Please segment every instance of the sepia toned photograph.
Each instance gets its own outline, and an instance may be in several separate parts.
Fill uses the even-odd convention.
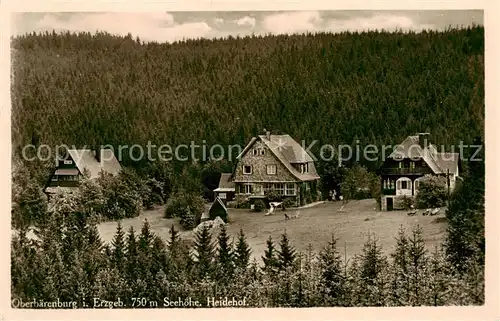
[[[11,13],[11,182],[10,305],[12,309],[134,309],[388,307],[481,306],[485,304],[485,32],[483,10],[331,11],[67,12]]]

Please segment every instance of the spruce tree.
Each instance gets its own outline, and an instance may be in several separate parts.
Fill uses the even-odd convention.
[[[112,251],[112,256],[111,260],[113,265],[117,270],[122,272],[124,270],[126,261],[125,260],[125,246],[126,248],[125,239],[125,234],[122,225],[120,221],[118,222],[115,235],[112,241],[113,250]]]
[[[362,293],[358,294],[362,300],[361,304],[369,306],[383,306],[387,304],[387,258],[383,255],[381,246],[378,244],[378,240],[373,236],[369,236],[368,240],[365,243],[360,256],[359,257],[358,288]]]
[[[398,236],[396,238],[396,249],[391,255],[392,259],[391,270],[392,274],[391,283],[391,299],[394,305],[399,306],[406,306],[409,302],[410,291],[409,268],[409,242],[405,230],[401,224],[398,232]]]
[[[319,256],[319,261],[320,281],[321,293],[326,304],[330,306],[336,306],[343,305],[346,292],[343,274],[342,260],[339,252],[337,248],[337,240],[333,234],[332,238],[320,253]]]
[[[264,270],[268,273],[272,273],[276,271],[278,266],[278,263],[276,250],[271,236],[270,235],[268,239],[266,242],[267,247],[262,258],[262,259],[264,263]]]
[[[235,266],[240,269],[244,271],[247,267],[249,263],[251,252],[251,250],[246,240],[246,237],[242,229],[240,229],[236,246],[234,253],[234,258]]]
[[[225,225],[223,225],[218,236],[218,246],[216,259],[218,266],[217,272],[222,280],[226,281],[230,280],[233,275],[234,267],[233,257],[232,246],[229,241],[229,239]]]
[[[127,237],[127,246],[126,250],[127,268],[128,282],[130,284],[135,282],[139,276],[139,272],[138,249],[136,237],[135,230],[132,225],[129,229]]]
[[[280,248],[278,251],[278,255],[277,259],[278,267],[281,269],[287,269],[287,268],[292,266],[295,260],[296,256],[296,252],[294,248],[290,245],[287,233],[286,234],[286,230],[282,235],[280,243]]]
[[[422,235],[422,228],[418,225],[412,229],[412,234],[408,240],[408,255],[409,269],[408,271],[411,291],[410,292],[409,303],[413,306],[421,306],[424,302],[424,298],[428,296],[427,289],[427,284],[429,276],[428,273],[428,259],[427,250],[425,246],[425,242]]]
[[[200,278],[210,277],[213,270],[214,251],[214,247],[212,243],[212,236],[210,232],[210,228],[205,225],[202,229],[195,234],[194,250],[194,254],[195,262],[194,262],[197,275]]]

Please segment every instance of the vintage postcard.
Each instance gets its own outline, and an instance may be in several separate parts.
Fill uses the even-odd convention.
[[[485,60],[487,27],[483,8],[370,8],[292,9],[275,2],[276,7],[239,8],[205,1],[189,10],[142,9],[114,10],[108,4],[104,11],[92,4],[90,10],[70,9],[14,10],[14,4],[6,3],[9,28],[5,39],[9,88],[7,108],[2,111],[6,167],[5,218],[6,234],[4,263],[8,279],[2,319],[76,318],[273,319],[413,318],[426,319],[468,318],[493,319],[500,316],[495,305],[498,281],[490,270],[499,264],[494,253],[498,240],[487,236],[487,213],[485,143],[494,144],[486,129]]]

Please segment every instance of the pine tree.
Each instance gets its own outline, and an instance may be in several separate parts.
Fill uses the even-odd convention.
[[[471,257],[477,257],[479,265],[484,265],[485,244],[484,221],[485,209],[484,205],[485,197],[485,176],[484,145],[479,137],[473,144],[477,146],[482,146],[479,155],[476,155],[474,160],[469,160],[469,170],[462,184],[453,195],[448,208],[446,215],[448,222],[448,234],[445,242],[446,246],[446,252],[452,264],[460,271],[466,271],[465,262]]]
[[[325,302],[329,306],[338,306],[344,304],[344,298],[346,294],[345,283],[343,272],[341,256],[337,248],[337,240],[332,234],[332,238],[320,253],[319,256],[319,264],[321,293]]]
[[[216,259],[218,266],[217,272],[223,282],[225,282],[231,279],[233,275],[234,269],[234,264],[233,257],[232,246],[229,241],[229,239],[225,225],[223,225],[218,236],[218,246]]]
[[[126,263],[125,258],[125,246],[126,248],[125,239],[125,234],[123,230],[122,225],[120,221],[118,222],[115,235],[112,241],[113,250],[112,251],[112,256],[111,260],[113,265],[118,271],[123,272]]]
[[[392,264],[391,268],[392,272],[391,285],[391,298],[395,306],[404,306],[409,304],[410,291],[409,268],[409,241],[403,226],[400,226],[396,240],[396,250],[391,254],[392,260]]]
[[[450,291],[452,291],[451,287],[451,270],[448,265],[444,253],[436,246],[431,255],[429,263],[430,275],[429,274],[430,279],[428,283],[429,289],[428,299],[426,305],[437,306],[443,306],[450,302]]]
[[[234,252],[234,258],[235,266],[241,270],[246,270],[250,260],[251,250],[246,240],[246,236],[241,228],[238,235],[238,238]]]
[[[151,257],[151,249],[154,236],[151,232],[149,222],[145,219],[141,229],[141,234],[139,235],[138,246],[138,250],[139,260],[143,265],[149,266]]]
[[[210,277],[213,270],[214,251],[214,247],[212,243],[212,236],[210,232],[210,228],[205,225],[202,229],[195,234],[194,250],[195,254],[195,266],[197,273],[198,277],[202,279],[206,277]]]
[[[278,252],[277,262],[280,269],[287,269],[287,268],[292,266],[296,257],[296,252],[294,248],[290,245],[288,238],[288,236],[285,231],[282,235],[280,243],[280,248]]]
[[[150,270],[152,276],[156,276],[159,272],[167,273],[171,273],[174,271],[169,271],[168,264],[168,257],[165,244],[159,236],[154,236],[152,243],[151,254],[151,261]]]
[[[409,268],[408,272],[411,289],[410,293],[409,302],[412,306],[421,306],[424,302],[424,298],[428,296],[427,289],[427,282],[429,277],[428,272],[428,260],[427,251],[425,247],[425,242],[422,235],[422,228],[418,225],[412,230],[412,234],[408,241],[408,256]]]
[[[132,225],[128,230],[127,241],[126,255],[127,263],[127,272],[128,280],[129,284],[133,284],[139,276],[138,255],[138,249],[135,232],[135,230]]]
[[[355,265],[358,270],[357,275],[358,291],[358,295],[361,299],[361,305],[372,306],[382,306],[386,305],[387,293],[387,258],[382,254],[382,249],[375,237],[369,236],[369,237],[365,244],[361,253],[357,259],[360,263]]]
[[[264,270],[268,273],[272,273],[276,271],[277,271],[278,263],[276,251],[271,235],[266,242],[267,248],[264,253],[265,254],[261,257],[264,263]]]

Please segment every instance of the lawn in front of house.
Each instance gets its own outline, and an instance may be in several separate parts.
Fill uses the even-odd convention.
[[[260,260],[266,248],[266,241],[270,235],[277,244],[282,234],[286,231],[293,246],[299,251],[305,251],[310,243],[317,252],[328,243],[333,231],[338,239],[338,244],[341,254],[347,253],[348,258],[360,252],[370,233],[378,238],[379,243],[387,254],[392,252],[395,246],[395,238],[401,225],[410,233],[413,226],[420,225],[423,230],[423,235],[428,249],[432,251],[436,245],[440,246],[445,237],[447,224],[443,219],[444,215],[444,207],[437,216],[421,216],[423,215],[408,216],[405,211],[395,211],[385,212],[377,211],[375,200],[363,200],[359,201],[351,201],[345,204],[341,212],[342,202],[328,202],[304,209],[276,210],[271,216],[265,216],[265,212],[256,213],[243,209],[229,209],[229,217],[228,234],[236,239],[238,232],[242,227],[252,251],[252,256]],[[177,219],[163,219],[163,207],[159,207],[154,210],[142,212],[139,217],[121,220],[125,231],[132,225],[139,234],[143,221],[147,219],[151,227],[152,232],[167,240],[169,235],[168,231],[173,223],[177,229],[181,229]],[[99,225],[99,230],[103,241],[111,241],[116,229],[116,222],[106,222]],[[193,231],[182,231],[181,236],[186,239],[193,239]],[[286,220],[284,214],[295,215],[297,211],[301,211],[299,217],[294,219]]]

